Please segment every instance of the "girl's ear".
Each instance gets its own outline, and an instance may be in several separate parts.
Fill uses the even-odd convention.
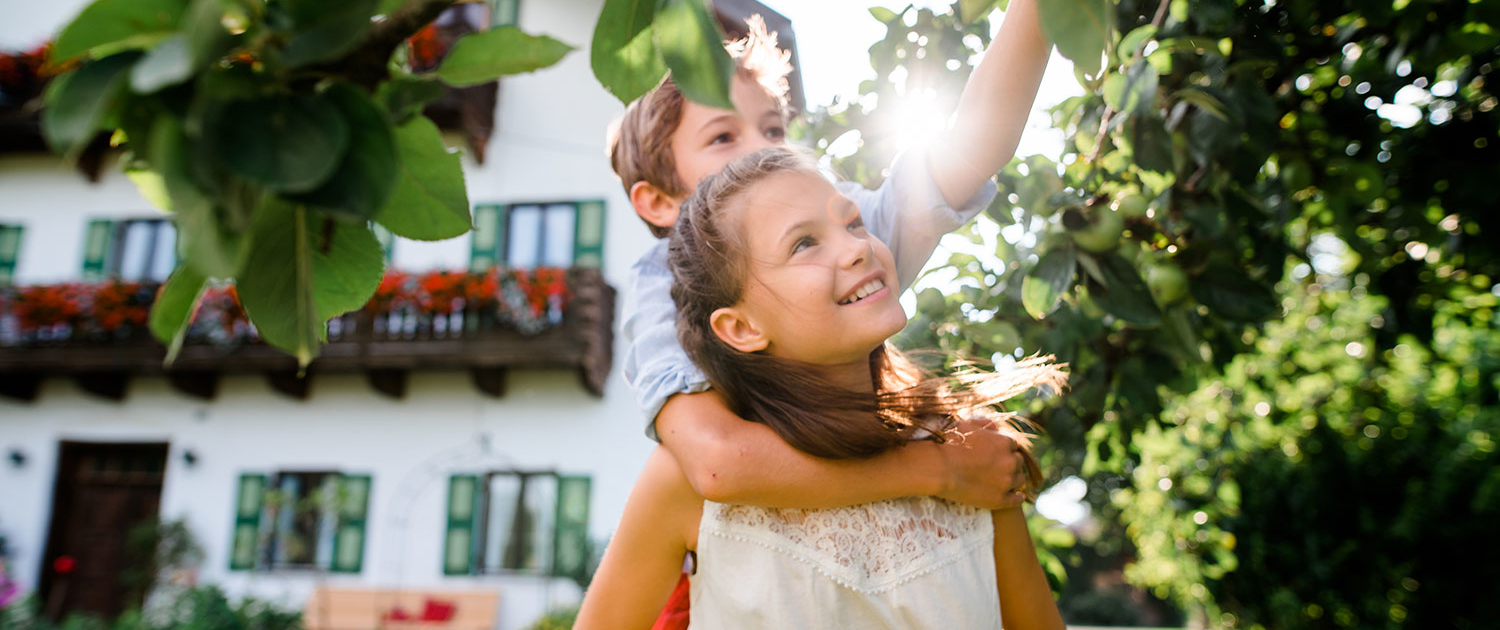
[[[629,188],[629,195],[632,205],[639,216],[649,224],[666,229],[671,229],[675,226],[681,206],[681,201],[667,194],[656,186],[644,181],[638,181]]]
[[[770,344],[764,333],[743,311],[735,307],[725,307],[715,310],[710,316],[710,326],[713,331],[724,343],[742,352],[750,353],[765,350]]]

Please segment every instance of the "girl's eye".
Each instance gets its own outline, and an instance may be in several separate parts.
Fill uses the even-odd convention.
[[[777,141],[783,140],[785,138],[786,134],[785,128],[781,127],[772,127],[764,130],[764,135],[769,139]]]
[[[849,231],[855,231],[865,229],[865,224],[861,216],[856,215],[854,219],[846,226]]]
[[[710,144],[718,144],[731,142],[734,138],[730,133],[726,132],[715,136],[710,140]]]
[[[794,254],[814,245],[816,242],[813,238],[805,236],[797,240],[794,244],[792,250]]]

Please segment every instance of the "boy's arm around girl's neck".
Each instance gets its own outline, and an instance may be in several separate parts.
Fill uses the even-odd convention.
[[[909,496],[936,496],[990,510],[1019,507],[1024,498],[1012,488],[1020,462],[1011,439],[979,423],[959,427],[970,434],[965,440],[940,444],[922,440],[865,460],[832,460],[815,457],[794,449],[764,424],[746,421],[733,414],[718,394],[712,391],[695,394],[680,394],[670,398],[655,421],[662,444],[674,456],[689,484],[704,498],[715,502],[785,508],[833,508]]]
[[[966,83],[955,112],[952,125],[933,146],[928,155],[928,165],[934,181],[951,207],[960,207],[977,193],[990,178],[1010,161],[1016,151],[1053,47],[1042,32],[1036,0],[1012,0],[1008,5],[1002,26]]]

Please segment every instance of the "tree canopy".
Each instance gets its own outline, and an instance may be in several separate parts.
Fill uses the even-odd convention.
[[[1076,474],[1088,480],[1094,514],[1134,542],[1137,561],[1126,575],[1159,595],[1207,612],[1210,625],[1229,627],[1479,627],[1494,609],[1453,566],[1494,574],[1492,560],[1457,561],[1498,506],[1489,489],[1500,483],[1492,437],[1500,425],[1500,362],[1496,362],[1496,201],[1485,185],[1500,170],[1493,76],[1500,49],[1500,7],[1493,3],[1138,1],[1040,2],[1044,28],[1074,65],[1085,93],[1053,108],[1053,124],[1069,139],[1062,155],[1020,158],[996,176],[1002,193],[943,269],[956,291],[923,290],[907,343],[942,347],[954,356],[998,359],[1036,352],[1055,354],[1072,366],[1071,391],[1029,407],[1056,449],[1047,456],[1054,479]],[[830,157],[839,171],[873,185],[895,153],[887,104],[929,90],[951,104],[989,30],[981,19],[996,2],[958,2],[950,12],[870,10],[889,30],[870,52],[878,78],[862,86],[863,97],[816,112],[806,133],[823,149],[852,142],[859,150]]]

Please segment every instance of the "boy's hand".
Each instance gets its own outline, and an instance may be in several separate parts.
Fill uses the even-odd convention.
[[[1016,442],[1001,432],[994,421],[987,419],[961,419],[956,428],[959,436],[952,437],[940,447],[948,469],[947,483],[938,496],[959,503],[990,510],[1018,508],[1026,499],[1021,491],[1026,482],[1026,472]]]

